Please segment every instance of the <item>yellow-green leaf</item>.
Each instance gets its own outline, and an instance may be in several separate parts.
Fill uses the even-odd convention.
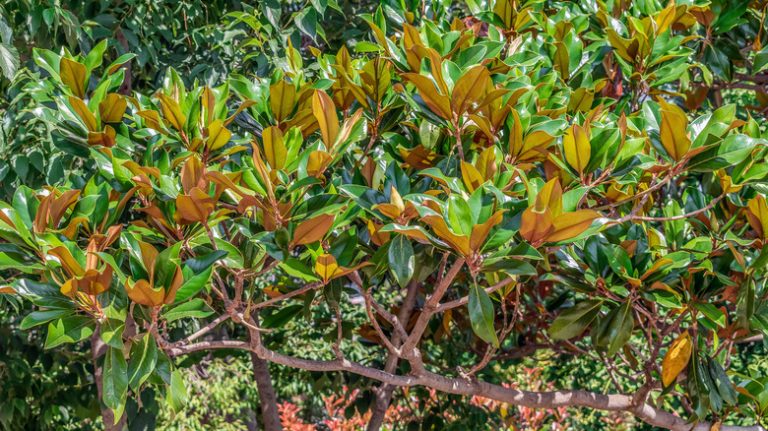
[[[555,242],[567,240],[576,237],[588,229],[594,220],[600,217],[598,212],[591,210],[581,210],[573,212],[564,213],[554,219],[552,222],[554,230],[548,234],[546,240],[549,242]]]
[[[575,123],[573,126],[569,128],[563,138],[563,146],[567,163],[577,171],[580,176],[584,172],[590,160],[591,146],[589,138],[585,129]]]
[[[678,107],[661,100],[659,103],[661,108],[660,112],[662,117],[660,129],[660,137],[662,145],[673,160],[678,161],[684,157],[690,148],[691,144],[691,140],[687,133],[687,127],[688,121],[684,112]]]
[[[158,96],[160,103],[163,116],[177,131],[182,131],[186,121],[186,117],[181,111],[180,107],[177,101],[162,93],[159,93]]]
[[[274,125],[264,129],[262,136],[265,156],[269,164],[272,169],[281,169],[285,166],[287,154],[287,149],[284,143],[283,134],[279,128]]]
[[[210,123],[208,127],[208,137],[206,141],[206,146],[211,152],[222,147],[228,143],[231,138],[231,132],[224,127],[222,120],[218,119]]]
[[[339,270],[339,266],[336,260],[333,255],[327,254],[323,254],[317,258],[315,265],[315,273],[321,277],[325,283],[326,283],[336,275]]]
[[[472,165],[464,161],[461,161],[461,169],[462,179],[467,189],[470,193],[473,192],[484,183],[484,179],[478,170]]]
[[[671,344],[662,361],[662,382],[664,387],[667,387],[674,382],[680,373],[687,368],[692,352],[692,346],[691,338],[688,332],[684,332]]]
[[[308,158],[306,171],[308,175],[316,177],[320,177],[328,166],[332,160],[331,154],[321,150],[311,151]]]
[[[289,117],[292,111],[296,102],[296,90],[293,84],[283,80],[282,80],[270,86],[270,96],[269,101],[271,110],[277,122],[281,122]]]

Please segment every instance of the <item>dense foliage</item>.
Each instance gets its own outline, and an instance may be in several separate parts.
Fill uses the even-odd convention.
[[[0,365],[16,367],[12,375],[41,375],[42,393],[70,403],[45,411],[20,401],[37,395],[17,379],[0,389],[15,401],[0,408],[0,424],[11,429],[32,416],[48,415],[45,427],[65,422],[72,413],[87,419],[99,408],[81,392],[98,393],[102,424],[108,429],[155,427],[182,428],[230,423],[274,429],[312,427],[289,400],[300,400],[330,427],[378,427],[402,423],[429,429],[563,426],[591,421],[611,429],[638,423],[674,430],[761,427],[768,404],[766,367],[755,344],[768,331],[766,159],[767,53],[764,2],[642,2],[472,1],[458,7],[446,2],[265,2],[256,8],[240,2],[106,2],[14,0],[0,10],[0,69],[6,77],[0,177],[7,200],[0,204],[0,269],[7,283],[0,287],[9,336],[3,335]],[[226,402],[241,395],[229,384],[204,401],[189,394],[210,369],[254,378],[259,404]],[[45,354],[35,351],[37,335],[44,337]],[[17,329],[33,331],[31,339],[20,337]]]

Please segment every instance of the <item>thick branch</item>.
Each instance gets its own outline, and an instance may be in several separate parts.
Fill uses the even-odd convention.
[[[287,356],[268,349],[261,345],[256,345],[254,351],[259,357],[265,360],[286,366],[313,371],[327,372],[346,371],[383,382],[390,385],[407,387],[416,386],[425,386],[446,393],[470,396],[480,396],[513,405],[534,408],[583,407],[606,411],[627,412],[651,425],[674,431],[710,431],[712,423],[702,422],[694,425],[673,414],[654,407],[646,403],[635,405],[632,395],[620,394],[601,394],[578,390],[570,390],[546,392],[534,392],[505,387],[485,382],[460,378],[452,378],[425,371],[417,376],[405,376],[397,375],[344,359],[338,359],[327,361],[298,358]],[[766,431],[762,426],[736,426],[722,425],[719,431]],[[229,347],[250,350],[248,343],[240,342],[232,342]],[[177,354],[183,354],[183,349],[176,347],[169,349]]]
[[[391,316],[392,320],[391,323],[395,329],[395,333],[392,337],[392,344],[398,347],[408,337],[404,329],[411,317],[414,308],[416,304],[416,299],[420,284],[413,280],[408,286],[406,295],[401,306],[397,317]],[[395,386],[383,383],[379,387],[374,389],[375,397],[375,401],[370,420],[367,427],[367,431],[378,431],[381,427],[385,419],[387,410],[390,404]],[[388,355],[385,365],[384,370],[389,373],[393,373],[396,371],[399,359],[399,351]],[[380,313],[384,313],[383,309]]]
[[[429,321],[434,314],[441,300],[449,287],[464,265],[466,259],[460,258],[455,261],[453,265],[446,275],[441,278],[440,281],[427,301],[422,312],[419,316],[409,336],[403,343],[401,350],[403,354],[409,361],[414,369],[418,372],[423,368],[419,351],[416,347],[420,341]]]

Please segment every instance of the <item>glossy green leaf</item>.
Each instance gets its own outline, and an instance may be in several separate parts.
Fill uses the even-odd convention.
[[[495,315],[493,304],[487,292],[476,284],[470,288],[468,302],[468,309],[472,328],[474,332],[479,338],[496,347],[499,347],[499,341],[495,331],[494,322]]]
[[[408,238],[404,235],[397,235],[391,240],[388,252],[388,260],[390,269],[396,280],[401,287],[405,287],[412,277],[414,273],[415,261],[414,250]]]

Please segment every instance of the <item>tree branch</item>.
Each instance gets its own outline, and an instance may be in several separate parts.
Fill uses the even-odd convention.
[[[455,308],[462,306],[468,303],[468,295],[459,299],[448,302],[441,304],[435,309],[435,313],[439,313]],[[492,286],[485,289],[488,294],[490,294],[514,282],[513,278],[508,278],[501,281]]]
[[[216,342],[203,342],[183,347],[174,347],[167,349],[168,355],[175,356],[194,351],[215,348],[234,348],[253,351],[262,359],[282,365],[311,371],[330,372],[345,371],[380,381],[389,385],[406,387],[423,386],[447,393],[469,396],[478,396],[517,406],[533,408],[583,407],[607,411],[628,412],[650,425],[674,431],[709,431],[713,424],[706,422],[691,424],[680,417],[652,406],[647,403],[636,405],[633,396],[624,394],[601,394],[580,390],[567,390],[547,392],[526,391],[480,381],[461,378],[452,378],[436,374],[425,370],[418,376],[405,376],[389,373],[354,362],[344,358],[326,361],[297,358],[278,353],[258,344],[252,347],[246,342],[224,340]],[[722,425],[719,431],[767,431],[759,425],[749,426],[740,426]]]
[[[460,258],[455,261],[453,265],[446,275],[441,278],[439,283],[432,294],[427,301],[422,312],[419,316],[409,336],[403,343],[400,350],[409,361],[416,372],[420,372],[423,368],[420,353],[416,347],[421,339],[430,319],[434,315],[441,300],[447,290],[465,263],[465,259]]]

